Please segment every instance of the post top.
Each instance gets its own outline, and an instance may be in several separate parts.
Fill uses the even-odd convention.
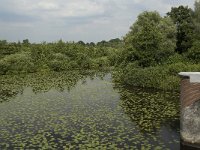
[[[192,75],[200,75],[200,72],[180,72],[179,75],[181,76],[185,76],[190,77]]]
[[[193,83],[200,83],[200,72],[180,72],[179,75],[183,77],[189,77],[190,78],[190,82]]]

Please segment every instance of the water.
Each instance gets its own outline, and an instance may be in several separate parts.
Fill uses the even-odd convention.
[[[13,77],[5,76],[0,78],[1,84],[0,94],[2,103],[0,103],[0,149],[78,149],[166,149],[179,149],[180,142],[178,109],[179,107],[177,93],[147,90],[137,88],[133,89],[117,86],[112,80],[112,75],[109,73],[90,73],[90,75],[76,72],[69,72],[67,73],[57,73],[40,75],[36,74],[20,77],[17,76]]]

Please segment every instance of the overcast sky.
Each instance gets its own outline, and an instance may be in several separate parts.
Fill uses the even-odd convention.
[[[31,42],[54,41],[61,39],[65,41],[77,41],[81,40],[85,42],[108,40],[114,38],[120,38],[126,34],[129,30],[129,28],[137,18],[138,14],[146,10],[151,11],[157,10],[162,15],[171,10],[171,6],[187,5],[192,8],[195,0],[0,0],[0,40],[5,39],[9,41],[15,41],[22,40],[28,38]]]

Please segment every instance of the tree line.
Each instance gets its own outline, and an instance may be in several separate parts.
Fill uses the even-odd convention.
[[[122,83],[127,85],[148,87],[152,88],[167,89],[171,90],[178,89],[179,85],[179,80],[178,73],[182,71],[200,71],[200,63],[199,65],[200,57],[200,1],[195,1],[194,8],[193,10],[187,6],[172,7],[170,12],[168,12],[163,18],[157,11],[149,12],[145,11],[139,15],[135,23],[130,27],[130,31],[125,35],[124,40],[125,46],[123,50],[121,56],[120,60],[117,68],[116,66],[115,80]]]
[[[47,43],[45,42],[37,44],[35,43],[30,43],[28,39],[27,39],[22,42],[15,43],[10,43],[4,40],[0,41],[0,74],[4,75],[7,74],[31,73],[42,71],[61,71],[79,69],[97,69],[109,67],[114,65],[113,61],[114,62],[117,56],[115,52],[118,51],[123,44],[122,40],[118,39],[113,39],[109,41],[103,41],[96,43],[85,43],[81,41],[77,42],[65,42],[61,40],[53,43]],[[116,46],[118,47],[116,50]]]
[[[200,1],[196,0],[194,6],[194,10],[186,6],[172,7],[170,12],[166,13],[166,15],[162,17],[157,11],[146,11],[138,15],[137,19],[130,28],[130,31],[121,39],[118,38],[107,41],[84,43],[83,41],[73,42],[65,42],[61,40],[53,43],[48,43],[44,42],[39,44],[31,43],[27,39],[22,42],[10,43],[4,40],[0,41],[0,74],[4,75],[8,74],[25,73],[32,73],[42,71],[61,71],[79,69],[99,69],[111,67],[114,68],[113,71],[114,79],[122,84],[135,86],[139,86],[169,89],[173,89],[178,87],[179,79],[177,75],[179,71],[199,71],[200,67],[199,63],[200,57]]]

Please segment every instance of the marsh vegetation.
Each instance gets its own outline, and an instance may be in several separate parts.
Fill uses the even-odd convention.
[[[144,12],[139,15],[137,20],[131,27],[129,32],[121,39],[116,38],[109,41],[102,41],[97,43],[71,42],[66,42],[62,40],[52,43],[30,43],[28,39],[22,41],[10,43],[5,40],[0,40],[0,142],[0,149],[118,149],[179,149],[179,98],[178,94],[179,86],[179,81],[178,72],[183,71],[200,71],[200,66],[199,62],[200,56],[200,2],[196,0],[194,10],[184,6],[180,6],[172,9],[167,15],[163,17],[157,12]]]

